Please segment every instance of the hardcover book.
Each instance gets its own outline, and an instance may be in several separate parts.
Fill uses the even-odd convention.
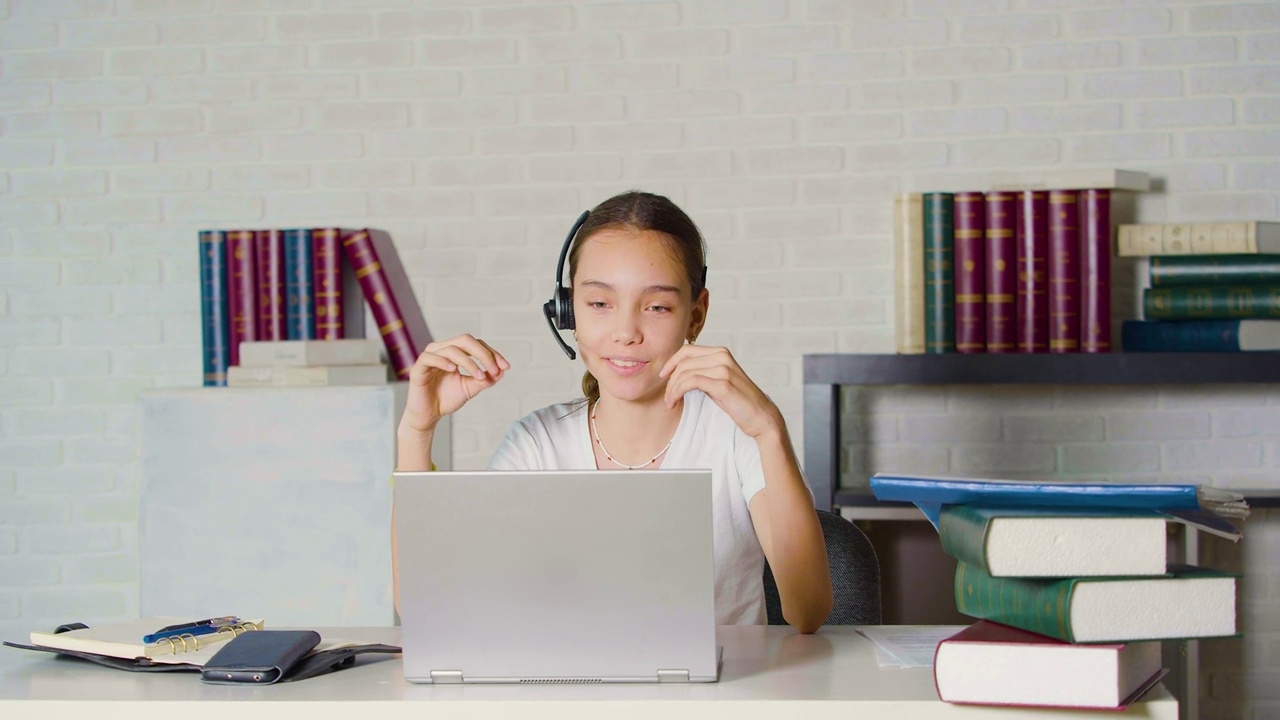
[[[1074,353],[1080,350],[1080,270],[1077,192],[1073,191],[1056,190],[1049,193],[1048,246],[1049,270],[1048,302],[1049,310],[1049,353]]]
[[[1168,576],[1145,577],[995,578],[961,561],[957,566],[954,589],[957,609],[966,615],[995,621],[1068,642],[1088,643],[1235,636],[1237,575],[1189,566],[1170,566]]]
[[[342,244],[386,348],[388,357],[397,380],[406,380],[420,352],[432,340],[425,320],[389,235],[384,231],[368,228],[353,231],[343,237]]]
[[[934,354],[955,352],[955,319],[953,265],[954,250],[953,195],[946,193],[928,193],[923,195],[925,271],[925,351]]]
[[[895,197],[894,203],[895,299],[895,345],[897,354],[919,354],[925,352],[925,290],[923,216],[923,201],[921,193],[904,193]]]
[[[241,342],[259,339],[256,264],[254,230],[233,230],[226,233],[226,253],[228,284],[228,303],[230,339],[228,357],[229,365],[239,365],[239,347]]]
[[[1144,318],[1150,320],[1181,320],[1246,318],[1269,319],[1280,318],[1280,285],[1246,286],[1233,286],[1212,285],[1208,286],[1181,286],[1148,288],[1143,291],[1143,306]]]
[[[352,386],[381,385],[388,382],[388,367],[382,364],[367,365],[343,365],[300,367],[293,366],[275,367],[257,367],[235,366],[228,369],[228,387]]]
[[[285,269],[284,242],[281,231],[273,229],[256,230],[255,245],[257,261],[258,303],[258,340],[286,340]]]
[[[1137,700],[1164,676],[1159,642],[1087,645],[1073,644],[986,620],[982,620],[939,643],[935,655],[934,676],[939,698],[952,703],[1109,709],[1118,710]]]
[[[371,339],[341,339],[337,340],[260,341],[243,343],[241,347],[241,367],[310,367],[332,365],[370,365],[381,363],[382,346],[379,341]]]
[[[1030,173],[1023,171],[996,174],[992,179],[991,189],[1016,191],[1061,189],[1066,190],[1097,189],[1124,190],[1144,192],[1150,190],[1150,178],[1146,172],[1106,168],[1080,168],[1062,169],[1058,168]]]
[[[1117,228],[1117,249],[1120,256],[1143,256],[1201,254],[1280,254],[1280,222],[1216,222],[1205,223],[1123,224]]]
[[[985,296],[986,290],[985,216],[984,194],[977,192],[963,192],[954,194],[954,247],[955,337],[957,353],[986,353],[987,339]]]
[[[1111,352],[1111,233],[1110,190],[1088,189],[1078,192],[1080,234],[1079,241],[1081,310],[1080,315],[1080,351],[1087,353]]]
[[[1151,287],[1211,285],[1280,285],[1280,255],[1197,255],[1152,257],[1149,262],[1149,275]]]
[[[201,287],[202,343],[203,351],[203,385],[207,387],[226,386],[226,369],[230,364],[230,328],[225,233],[217,230],[199,231]]]
[[[1017,350],[1021,353],[1042,353],[1048,350],[1048,261],[1047,252],[1048,214],[1047,193],[1040,191],[1025,191],[1018,193],[1016,222],[1017,282]]]
[[[308,340],[316,337],[313,289],[313,250],[310,229],[289,229],[283,231],[286,317],[286,340]]]
[[[1013,192],[990,192],[985,195],[986,313],[986,353],[1011,353],[1015,351],[1017,335],[1016,298],[1017,289],[1015,229],[1016,201]]]
[[[1225,352],[1280,351],[1280,320],[1211,320],[1151,321],[1125,320],[1122,325],[1122,347],[1125,352]]]

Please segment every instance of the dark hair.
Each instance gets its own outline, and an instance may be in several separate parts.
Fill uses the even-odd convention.
[[[692,290],[692,299],[696,301],[703,289],[706,264],[706,252],[705,243],[696,225],[683,210],[665,196],[633,190],[607,199],[595,207],[576,235],[569,253],[569,280],[571,288],[583,244],[594,233],[607,228],[625,227],[640,231],[654,231],[666,236],[671,249],[685,270]],[[582,382],[583,393],[590,404],[599,398],[599,383],[588,370],[584,375]]]

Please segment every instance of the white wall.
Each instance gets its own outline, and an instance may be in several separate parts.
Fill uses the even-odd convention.
[[[1023,167],[1108,166],[1149,171],[1160,188],[1131,203],[1138,219],[1275,219],[1280,211],[1280,4],[1095,0],[696,0],[621,3],[355,0],[0,0],[0,630],[6,638],[55,622],[120,618],[137,612],[138,391],[197,384],[200,374],[196,231],[204,227],[376,225],[392,232],[436,336],[474,331],[504,351],[516,367],[504,387],[484,395],[456,419],[454,453],[459,468],[482,466],[509,419],[575,393],[578,373],[547,335],[537,306],[548,296],[559,243],[576,213],[619,190],[637,186],[671,195],[709,236],[713,311],[703,342],[731,344],[743,365],[783,408],[799,438],[802,353],[892,351],[890,194],[903,189],[926,190],[974,173]],[[1174,396],[1098,390],[1098,406],[1031,400],[1020,411],[1083,444],[1054,458],[1106,471],[1130,469],[1132,447],[1142,472],[1274,486],[1280,406],[1273,387],[1258,392],[1204,391],[1185,404]],[[1245,541],[1260,557],[1247,560],[1247,641],[1221,642],[1206,681],[1210,718],[1280,713],[1280,697],[1260,688],[1280,677],[1280,575],[1273,518]],[[967,427],[946,459],[996,457],[958,467],[1016,471],[1045,464],[1008,458],[997,406],[945,395],[914,415],[878,420],[901,441],[923,445]]]

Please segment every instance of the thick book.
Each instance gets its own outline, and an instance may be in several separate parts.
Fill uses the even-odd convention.
[[[940,512],[938,532],[944,552],[995,577],[1039,577],[1159,575],[1166,573],[1167,517],[1150,511],[1122,509],[1071,509],[1024,507],[999,507],[972,505],[945,505]]]
[[[924,278],[925,300],[925,351],[932,354],[955,353],[955,323],[953,264],[953,236],[954,232],[953,213],[954,204],[953,195],[946,193],[927,193],[923,195],[925,273]]]
[[[996,578],[965,562],[957,563],[954,588],[957,610],[964,614],[1005,624],[1068,642],[1086,643],[1224,637],[1237,635],[1236,608],[1238,575],[1184,565],[1170,566],[1167,576],[1144,577]]]
[[[286,340],[285,272],[283,235],[279,229],[256,230],[255,241],[255,249],[257,261],[258,305],[258,340]]]
[[[1150,178],[1146,172],[1107,168],[1074,168],[1045,170],[1036,172],[1020,171],[996,174],[991,179],[990,186],[992,190],[1010,190],[1014,191],[1063,189],[1067,190],[1100,189],[1120,190],[1144,192],[1150,190]]]
[[[1179,320],[1244,318],[1265,319],[1280,318],[1280,285],[1238,286],[1207,285],[1203,286],[1183,286],[1148,288],[1143,291],[1143,319],[1154,320]]]
[[[411,369],[420,353],[431,340],[426,322],[390,236],[384,231],[367,228],[353,231],[343,236],[342,245],[387,351],[387,355],[397,380],[407,380]]]
[[[203,385],[209,387],[226,386],[226,369],[230,364],[230,329],[225,232],[216,230],[199,231],[201,294]]]
[[[313,252],[310,229],[295,229],[282,230],[284,255],[285,323],[286,327],[285,340],[307,340],[316,338],[313,292]]]
[[[1123,322],[1121,334],[1122,348],[1125,352],[1231,352],[1280,351],[1280,320],[1246,319],[1242,320],[1127,320]]]
[[[228,357],[229,365],[239,365],[239,347],[241,342],[259,339],[258,303],[257,299],[258,285],[256,269],[255,234],[254,230],[233,230],[226,233],[226,256],[228,284],[229,333],[230,337]]]
[[[1147,267],[1151,287],[1210,285],[1280,285],[1280,255],[1257,254],[1253,255],[1197,255],[1152,257]]]
[[[1117,229],[1117,251],[1120,256],[1132,256],[1258,254],[1280,254],[1280,222],[1245,221],[1241,222],[1135,224],[1120,224]]]
[[[1048,246],[1049,266],[1048,304],[1049,320],[1048,349],[1050,353],[1074,353],[1080,351],[1080,264],[1078,199],[1076,190],[1054,190],[1049,193]]]
[[[1017,264],[1017,350],[1021,353],[1042,353],[1048,350],[1048,240],[1048,208],[1046,192],[1026,190],[1018,193],[1015,236]]]
[[[950,703],[1107,709],[1120,710],[1138,699],[1164,676],[1160,642],[1085,645],[1069,643],[986,620],[981,620],[938,644],[935,654],[933,670],[939,698]]]
[[[985,195],[985,230],[986,282],[985,295],[986,317],[986,353],[1013,353],[1016,349],[1017,329],[1016,306],[1017,283],[1015,226],[1016,222],[1016,200],[1013,192],[990,192]]]
[[[1103,353],[1111,351],[1111,230],[1110,191],[1105,189],[1085,189],[1078,193],[1079,202],[1080,316],[1080,351],[1086,353]]]
[[[228,387],[356,386],[381,385],[388,382],[388,366],[381,364],[367,365],[339,365],[312,367],[255,367],[233,366],[228,369]]]
[[[34,631],[30,633],[30,644],[35,647],[70,651],[128,660],[145,657],[154,663],[202,664],[213,656],[219,646],[242,633],[263,629],[263,621],[258,619],[241,622],[207,634],[176,636],[149,643],[143,641],[144,637],[162,628],[185,623],[189,618],[150,616],[136,620],[71,630],[59,633]]]
[[[315,338],[322,340],[331,340],[350,337],[346,325],[347,318],[345,285],[343,281],[343,269],[341,239],[342,230],[335,228],[316,228],[311,231],[312,251],[312,283]]]
[[[955,299],[955,339],[957,352],[966,354],[985,353],[987,345],[986,310],[985,304],[986,282],[985,223],[984,194],[979,192],[962,192],[954,194],[954,277]]]
[[[925,289],[923,217],[923,201],[921,193],[902,193],[894,198],[894,264],[895,322],[895,346],[897,354],[920,354],[925,352],[926,346],[925,315]]]
[[[371,339],[340,339],[336,340],[307,340],[261,341],[243,343],[241,347],[241,367],[309,367],[333,365],[373,365],[381,362],[382,346],[379,341]]]

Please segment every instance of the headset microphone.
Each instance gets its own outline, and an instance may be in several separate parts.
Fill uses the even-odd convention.
[[[571,288],[564,288],[563,281],[564,265],[574,239],[578,231],[590,215],[590,211],[584,211],[571,228],[560,253],[556,273],[556,281],[554,295],[543,306],[544,314],[556,340],[571,361],[576,359],[576,352],[562,339],[559,330],[572,330],[576,327],[573,309]]]

